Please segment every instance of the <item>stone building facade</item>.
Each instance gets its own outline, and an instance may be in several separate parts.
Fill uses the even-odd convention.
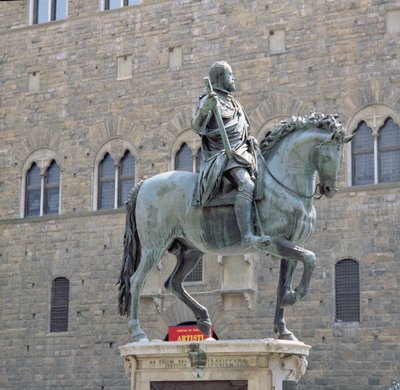
[[[184,143],[196,157],[200,142],[190,130],[190,119],[211,62],[223,59],[232,65],[237,81],[237,95],[252,121],[252,133],[260,140],[281,119],[314,111],[339,114],[349,134],[358,129],[368,139],[357,149],[346,149],[338,194],[332,199],[315,201],[318,218],[316,232],[306,247],[316,252],[318,260],[308,297],[287,310],[287,322],[299,339],[312,346],[307,373],[297,387],[304,389],[388,389],[392,378],[400,379],[400,242],[399,136],[400,114],[400,0],[275,1],[149,0],[116,3],[99,0],[48,1],[44,22],[34,8],[43,1],[0,1],[0,299],[0,388],[5,389],[128,389],[117,347],[129,341],[126,320],[118,316],[116,302],[125,214],[118,201],[123,159],[126,153],[134,158],[134,181],[175,168],[175,158]],[[272,323],[279,265],[265,255],[223,258],[204,257],[201,279],[187,287],[199,301],[209,307],[216,335],[221,339],[273,337]],[[144,328],[152,338],[165,339],[169,326],[193,320],[192,314],[161,287],[174,261],[167,256],[149,278],[142,300],[141,316]],[[349,317],[338,318],[341,265],[353,264],[350,287],[357,290]],[[108,155],[115,171],[115,201],[110,208],[101,208],[102,163]],[[51,328],[57,282],[63,282],[67,315],[61,328]],[[381,131],[390,126],[388,146],[382,145]],[[56,188],[50,178],[50,168],[55,167]],[[382,161],[388,161],[386,176],[382,174]],[[60,13],[52,13],[55,3]]]

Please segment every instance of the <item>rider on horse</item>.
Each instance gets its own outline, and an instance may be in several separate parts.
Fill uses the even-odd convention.
[[[230,65],[225,62],[216,62],[211,66],[209,75],[213,88],[213,92],[203,95],[200,99],[197,111],[192,120],[192,129],[202,137],[202,149],[204,156],[204,162],[199,176],[198,195],[198,201],[201,206],[207,206],[219,191],[223,177],[227,178],[237,189],[234,208],[238,225],[242,238],[242,246],[246,249],[262,249],[270,243],[270,236],[255,236],[252,230],[253,222],[253,197],[255,186],[255,176],[257,172],[257,147],[256,140],[248,134],[250,123],[242,106],[231,94],[235,89],[234,77]],[[228,152],[223,139],[224,131],[228,141]],[[217,114],[222,118],[222,130],[218,123]]]

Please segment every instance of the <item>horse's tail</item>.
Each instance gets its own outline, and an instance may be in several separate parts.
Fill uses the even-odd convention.
[[[121,315],[128,315],[128,310],[131,298],[130,291],[130,279],[139,266],[141,254],[141,246],[137,231],[135,208],[138,194],[142,184],[144,183],[144,179],[134,186],[129,195],[128,201],[126,203],[126,224],[124,238],[124,248],[121,271],[118,282],[118,310]]]

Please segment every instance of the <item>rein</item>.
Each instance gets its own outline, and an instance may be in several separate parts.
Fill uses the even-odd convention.
[[[276,182],[285,189],[290,192],[300,197],[308,199],[313,199],[311,198],[319,199],[322,197],[322,193],[319,197],[315,197],[315,196],[317,192],[319,187],[319,183],[316,184],[314,193],[313,194],[309,196],[301,193],[290,188],[278,180],[272,173],[268,167],[268,165],[266,162],[265,165],[267,171],[273,179]]]

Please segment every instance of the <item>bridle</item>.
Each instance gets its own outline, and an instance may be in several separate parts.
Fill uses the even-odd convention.
[[[319,197],[314,196],[316,195],[320,185],[318,182],[316,185],[313,194],[309,195],[303,194],[298,191],[292,189],[287,186],[276,178],[269,169],[267,164],[265,164],[266,170],[276,183],[277,183],[282,187],[288,191],[300,197],[308,199],[313,199],[311,198],[319,199],[324,195],[322,194],[321,193]]]

